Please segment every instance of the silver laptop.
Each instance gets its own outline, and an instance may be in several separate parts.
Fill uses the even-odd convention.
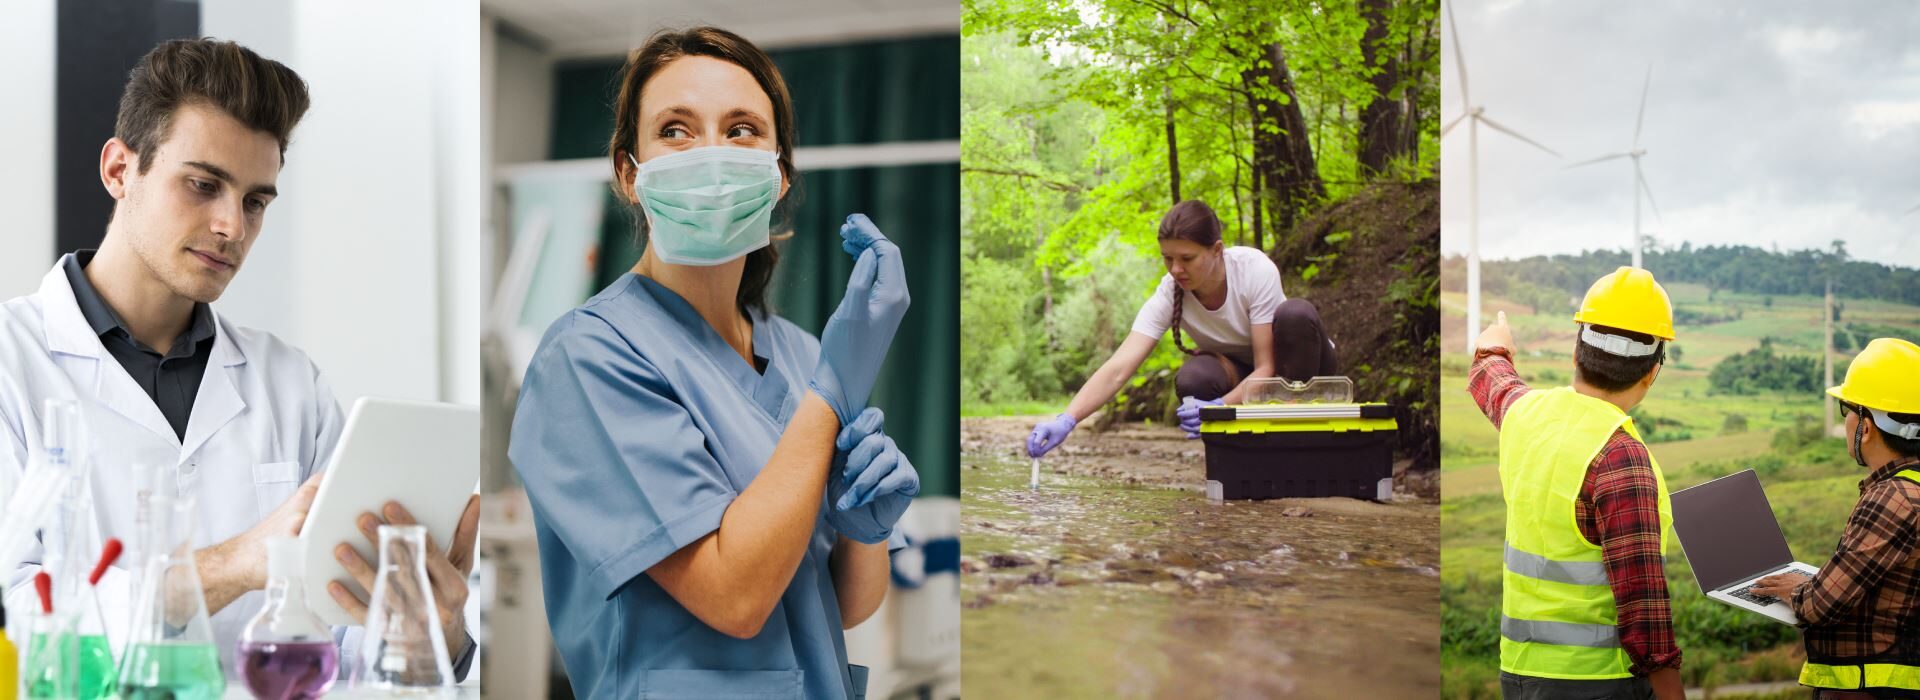
[[[1814,575],[1818,568],[1795,561],[1754,470],[1746,470],[1672,493],[1673,527],[1701,588],[1708,598],[1794,626],[1798,619],[1788,605],[1778,599],[1749,592],[1757,579],[1778,573],[1797,572]]]

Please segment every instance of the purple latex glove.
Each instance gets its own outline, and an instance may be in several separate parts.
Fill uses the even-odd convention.
[[[1208,406],[1222,406],[1222,400],[1218,399],[1206,400],[1189,397],[1184,397],[1181,405],[1176,413],[1179,419],[1181,428],[1188,433],[1187,439],[1196,439],[1200,437],[1201,420],[1200,415],[1200,408]]]
[[[1069,433],[1076,427],[1077,421],[1071,414],[1063,412],[1054,418],[1037,424],[1027,439],[1027,451],[1030,458],[1038,459],[1064,442]]]

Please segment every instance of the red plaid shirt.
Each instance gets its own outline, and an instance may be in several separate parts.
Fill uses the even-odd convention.
[[[1576,521],[1585,540],[1601,543],[1604,564],[1616,604],[1618,637],[1632,664],[1630,671],[1639,676],[1664,667],[1680,667],[1681,651],[1676,647],[1661,549],[1657,489],[1652,462],[1645,445],[1618,429],[1589,466],[1576,503]],[[1480,408],[1498,429],[1510,407],[1530,390],[1502,349],[1483,353],[1471,367],[1468,389]]]

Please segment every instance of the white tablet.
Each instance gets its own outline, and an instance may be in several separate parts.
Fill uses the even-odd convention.
[[[327,582],[342,580],[364,601],[369,595],[331,554],[341,541],[352,545],[371,566],[378,566],[378,548],[369,542],[354,523],[363,512],[379,515],[387,501],[399,502],[426,529],[437,547],[449,547],[457,522],[479,480],[480,418],[478,407],[363,397],[355,402],[302,528],[308,598],[314,612],[330,625],[358,624],[327,593]]]

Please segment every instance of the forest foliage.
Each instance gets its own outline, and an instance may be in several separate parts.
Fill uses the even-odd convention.
[[[1276,254],[1291,297],[1304,270],[1310,280],[1327,256],[1325,235],[1288,247],[1307,219],[1374,186],[1432,179],[1438,158],[1438,1],[1379,0],[1342,3],[1220,0],[967,0],[963,3],[962,234],[962,399],[971,412],[985,406],[1059,400],[1073,391],[1117,346],[1162,273],[1155,236],[1160,216],[1178,200],[1207,201],[1223,220],[1227,245],[1251,245]],[[1142,382],[1178,364],[1179,353],[1163,342],[1136,379]]]

